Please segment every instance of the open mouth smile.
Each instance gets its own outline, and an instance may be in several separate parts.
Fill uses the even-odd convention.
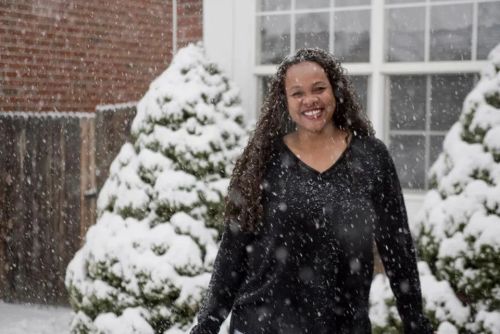
[[[318,108],[317,109],[313,109],[302,112],[302,116],[303,114],[306,118],[314,120],[315,119],[317,119],[322,115],[323,111],[322,109]]]

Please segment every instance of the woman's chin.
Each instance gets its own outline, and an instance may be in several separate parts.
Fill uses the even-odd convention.
[[[326,128],[326,122],[323,122],[319,124],[310,124],[302,126],[300,126],[297,128],[301,131],[313,134],[319,134],[323,132]]]

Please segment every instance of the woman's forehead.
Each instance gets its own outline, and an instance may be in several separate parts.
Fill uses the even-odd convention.
[[[304,80],[311,81],[328,81],[327,75],[322,67],[318,64],[314,62],[307,61],[292,65],[286,72],[285,77],[285,83],[288,84],[297,83]]]
[[[310,71],[315,72],[319,71],[324,73],[324,70],[322,66],[316,62],[312,61],[304,61],[297,63],[290,66],[286,72],[287,74],[291,71]]]

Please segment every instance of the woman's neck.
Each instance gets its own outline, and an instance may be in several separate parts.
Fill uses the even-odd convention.
[[[330,127],[326,127],[320,132],[314,132],[306,131],[298,129],[293,135],[296,145],[301,148],[307,148],[312,149],[324,147],[331,144],[345,139],[346,135],[345,131],[338,129],[333,125]]]

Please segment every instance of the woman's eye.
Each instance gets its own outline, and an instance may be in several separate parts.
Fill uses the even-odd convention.
[[[327,88],[323,87],[316,87],[314,90],[314,91],[319,92],[321,92],[325,90]]]
[[[296,93],[292,93],[292,97],[298,97],[302,96],[302,93],[300,92],[294,92]]]

